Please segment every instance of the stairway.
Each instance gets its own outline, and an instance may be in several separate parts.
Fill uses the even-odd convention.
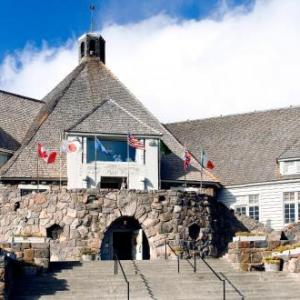
[[[77,299],[81,300],[94,299],[127,299],[126,285],[120,269],[118,275],[113,275],[113,261],[95,261],[83,263],[70,262],[52,263],[51,271],[41,276],[20,278],[15,287],[13,299],[28,300],[42,299],[57,300]],[[153,260],[151,261],[121,261],[130,284],[130,299],[183,300],[205,299],[212,300],[222,299],[222,284],[202,261],[198,261],[196,275],[187,260],[180,260],[180,274],[177,273],[177,260]],[[249,273],[236,271],[224,259],[208,259],[209,264],[218,272],[222,272],[233,284],[241,290],[246,299],[272,300],[287,299],[292,300],[300,299],[300,279],[292,274],[280,272],[276,273],[254,272]],[[226,283],[226,300],[242,299],[230,285]]]

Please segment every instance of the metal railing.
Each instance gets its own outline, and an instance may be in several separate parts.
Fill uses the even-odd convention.
[[[168,259],[167,254],[167,247],[171,248],[170,249],[175,255],[177,259],[177,272],[180,273],[180,258],[178,254],[176,252],[170,245],[166,240],[165,242],[165,260]]]
[[[222,282],[222,286],[223,300],[226,300],[226,280],[221,278],[217,273],[204,258],[200,255],[199,256],[200,258],[205,264],[212,272],[217,278],[218,279]]]
[[[241,300],[244,300],[245,298],[245,297],[238,288],[234,286],[232,282],[221,272],[220,273],[225,280],[229,283],[236,292],[237,293],[241,296]]]
[[[118,267],[119,265],[123,275],[123,277],[126,283],[127,287],[127,300],[131,299],[130,298],[130,284],[125,273],[122,265],[121,262],[118,257],[117,254],[114,254],[114,275],[117,275],[118,273]]]
[[[234,289],[236,293],[237,293],[241,296],[241,300],[242,300],[246,299],[239,289],[235,287],[232,283],[224,274],[220,272],[223,278],[222,278],[204,258],[204,257],[199,254],[199,257],[208,268],[222,284],[222,296],[223,300],[226,300],[226,282]],[[177,268],[178,274],[180,271],[180,258],[179,256],[166,240],[165,241],[165,259],[167,259],[167,248],[168,246],[173,253],[174,253],[177,258]],[[189,259],[186,259],[187,261],[193,269],[194,273],[198,272],[197,271],[197,255],[196,251],[194,251],[193,256],[193,263],[191,263]],[[189,249],[185,248],[184,247],[184,251],[189,252]]]

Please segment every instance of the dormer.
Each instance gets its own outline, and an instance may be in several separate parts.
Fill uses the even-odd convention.
[[[79,62],[80,62],[84,59],[89,57],[93,58],[99,58],[104,64],[105,62],[105,41],[101,35],[94,33],[87,33],[82,36],[78,39],[79,57]]]

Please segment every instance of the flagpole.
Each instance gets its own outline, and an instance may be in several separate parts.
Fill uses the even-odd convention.
[[[127,188],[129,191],[129,133],[128,131],[127,138],[127,170],[128,168],[127,173]]]
[[[160,191],[161,187],[161,148],[160,150],[161,146],[161,141],[159,137],[158,150],[158,187]]]
[[[94,137],[94,170],[95,184],[95,188],[97,188],[97,163],[96,158],[97,154],[96,141],[96,134]]]
[[[39,163],[38,160],[39,162],[39,157],[37,155],[37,190],[39,194]]]
[[[60,130],[60,147],[59,145],[60,153],[60,171],[59,169],[60,177],[60,192],[62,188],[62,153],[61,149],[62,143],[62,133]]]
[[[201,147],[201,151],[200,164],[200,172],[201,176],[200,181],[200,194],[202,194],[203,182],[203,150]]]

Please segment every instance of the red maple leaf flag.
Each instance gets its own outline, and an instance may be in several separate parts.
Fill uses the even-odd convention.
[[[49,155],[41,143],[38,143],[38,147],[37,150],[39,157],[43,159],[47,164],[50,164],[55,162],[57,156],[57,152],[55,151],[51,151]]]

